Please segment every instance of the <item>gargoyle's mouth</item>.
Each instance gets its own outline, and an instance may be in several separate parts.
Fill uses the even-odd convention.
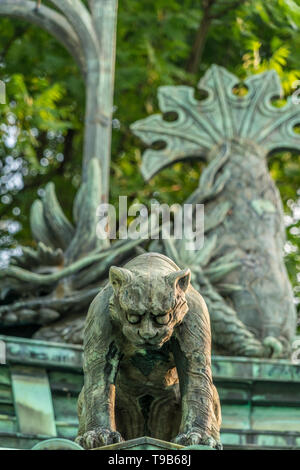
[[[136,347],[140,349],[153,350],[157,350],[161,348],[163,344],[162,342],[153,343],[149,342],[144,342],[142,343],[136,343]]]
[[[146,349],[159,349],[161,345],[160,344],[160,343],[155,344],[149,343],[145,343],[144,345]]]

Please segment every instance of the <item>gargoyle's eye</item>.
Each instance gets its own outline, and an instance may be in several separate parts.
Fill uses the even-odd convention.
[[[127,316],[128,321],[132,324],[136,324],[140,322],[141,318],[139,315],[129,314]]]
[[[156,316],[155,319],[156,323],[160,325],[167,325],[169,323],[170,319],[170,314],[168,313],[169,314],[158,316]]]

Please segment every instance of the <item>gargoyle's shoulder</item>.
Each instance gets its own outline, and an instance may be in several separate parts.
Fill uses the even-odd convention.
[[[206,303],[204,299],[200,293],[190,285],[186,294],[186,298],[190,312],[194,312],[199,314],[208,315],[208,311]]]
[[[108,282],[106,285],[99,290],[99,292],[94,299],[90,305],[89,311],[90,310],[91,311],[98,312],[106,310],[107,312],[107,307],[109,306],[109,302],[113,292],[113,290],[110,284]]]
[[[110,328],[109,303],[112,293],[112,287],[108,284],[99,291],[99,292],[90,305],[87,315],[85,323],[84,342],[85,344],[90,341],[92,341],[91,338],[96,335],[104,332],[105,328]]]

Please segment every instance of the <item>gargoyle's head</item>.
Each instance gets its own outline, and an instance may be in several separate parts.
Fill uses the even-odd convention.
[[[114,292],[110,304],[110,311],[113,319],[121,325],[123,335],[136,347],[142,349],[158,349],[171,338],[174,329],[183,319],[188,310],[185,294],[189,287],[191,274],[189,269],[172,272],[166,275],[146,273],[112,266],[108,275]]]

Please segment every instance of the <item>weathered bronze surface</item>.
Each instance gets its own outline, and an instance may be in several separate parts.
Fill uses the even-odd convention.
[[[200,103],[194,99],[192,89],[188,87],[162,87],[159,92],[160,105],[163,112],[177,111],[178,119],[173,122],[164,121],[161,116],[153,116],[135,124],[132,129],[149,144],[164,139],[167,147],[162,151],[147,150],[144,156],[142,169],[146,179],[175,160],[191,157],[204,158],[209,162],[200,179],[199,187],[186,202],[205,204],[205,244],[202,250],[195,253],[185,250],[185,240],[164,240],[164,246],[154,248],[165,253],[183,269],[188,266],[192,272],[194,285],[204,298],[209,308],[215,352],[225,354],[264,357],[288,357],[291,339],[295,332],[296,320],[292,291],[287,276],[283,260],[284,227],[281,201],[266,167],[266,157],[270,151],[279,148],[300,148],[300,137],[292,130],[300,118],[298,107],[289,102],[285,107],[277,108],[271,105],[271,98],[280,92],[280,83],[275,71],[247,78],[248,94],[241,98],[231,92],[239,80],[221,67],[212,66],[200,83],[200,87],[208,92],[208,98]],[[15,261],[16,265],[0,272],[2,298],[8,298],[0,308],[0,323],[5,327],[27,324],[41,325],[37,338],[81,344],[85,310],[103,283],[109,267],[114,263],[121,263],[130,257],[139,240],[117,242],[110,247],[97,239],[95,231],[97,206],[101,195],[101,171],[98,160],[92,158],[87,165],[86,176],[74,203],[74,226],[67,220],[56,198],[53,184],[47,186],[44,201],[36,201],[31,211],[31,228],[38,245],[38,250],[23,248],[23,256]]]
[[[267,155],[275,149],[300,149],[300,135],[293,130],[300,121],[300,108],[289,99],[284,107],[273,107],[271,100],[281,94],[280,80],[275,70],[249,77],[245,82],[248,93],[241,98],[232,92],[239,83],[239,79],[222,67],[212,66],[199,84],[199,88],[207,93],[207,98],[202,101],[196,101],[193,88],[184,86],[159,88],[159,97],[161,112],[177,114],[177,119],[169,123],[160,115],[154,115],[132,125],[133,131],[150,145],[157,141],[166,143],[162,150],[149,149],[144,153],[142,169],[145,178],[149,179],[167,165],[186,158],[204,158],[207,162],[207,168],[200,178],[199,187],[186,202],[205,204],[205,213],[210,222],[215,221],[206,232],[206,245],[212,245],[211,256],[235,261],[239,267],[226,272],[219,286],[216,282],[213,289],[203,279],[203,273],[198,274],[197,265],[190,258],[181,241],[172,247],[173,259],[181,266],[190,266],[196,277],[203,286],[200,290],[208,304],[212,322],[214,340],[226,350],[230,342],[234,345],[240,341],[244,333],[244,345],[246,345],[245,329],[261,342],[265,349],[263,355],[288,356],[291,339],[295,335],[296,317],[292,291],[287,275],[283,259],[283,248],[285,237],[282,205],[278,191],[273,182],[267,168]],[[227,310],[235,311],[241,322],[237,329],[226,322]],[[253,355],[260,355],[258,350]]]
[[[169,450],[173,451],[186,449],[201,450],[212,450],[212,448],[208,446],[198,445],[186,446],[185,448],[184,446],[144,436],[144,437],[134,439],[124,442],[101,447],[93,450],[109,450],[113,451],[124,450]],[[175,464],[181,462],[179,457],[174,463]],[[178,458],[180,454],[177,454]],[[159,462],[163,463],[162,461]],[[118,456],[118,454],[115,455]]]
[[[202,444],[221,449],[220,436],[221,414],[218,394],[212,382],[211,365],[211,340],[209,315],[204,300],[190,284],[190,269],[180,270],[173,261],[163,255],[150,253],[136,257],[122,268],[110,267],[110,281],[92,302],[87,318],[84,339],[84,387],[79,398],[79,428],[77,442],[85,448],[92,448],[146,435],[184,445]]]
[[[193,253],[185,249],[186,240],[164,240],[163,246],[155,246],[152,250],[165,252],[182,269],[189,267],[192,272],[194,285],[204,298],[210,311],[214,351],[219,354],[258,357],[288,357],[291,339],[295,332],[296,321],[292,295],[283,260],[284,228],[281,201],[266,167],[266,155],[275,148],[300,148],[300,137],[293,130],[300,117],[298,108],[290,102],[282,108],[275,108],[269,100],[280,91],[280,84],[275,71],[251,77],[245,82],[249,93],[241,98],[231,92],[238,79],[222,68],[214,66],[207,73],[199,85],[209,93],[206,100],[198,102],[193,98],[193,89],[186,87],[162,87],[159,92],[160,105],[163,112],[177,111],[178,121],[167,122],[160,116],[153,116],[135,124],[132,129],[149,144],[158,139],[167,141],[163,151],[146,150],[143,162],[143,173],[148,178],[165,166],[176,160],[188,157],[206,158],[208,164],[200,178],[199,187],[186,202],[205,204],[205,243],[203,249]],[[101,193],[99,185],[101,171],[98,160],[93,159],[87,165],[86,176],[74,203],[74,225],[66,219],[56,198],[53,185],[47,186],[44,201],[36,201],[32,209],[31,218],[32,232],[38,244],[37,250],[23,247],[23,257],[14,260],[15,264],[0,273],[2,296],[5,302],[0,307],[0,324],[5,328],[27,324],[42,325],[35,338],[81,344],[86,309],[105,281],[110,266],[130,259],[141,240],[120,241],[109,246],[97,239],[95,228],[97,207]]]
[[[86,179],[80,187],[74,202],[74,226],[66,217],[56,196],[54,184],[50,183],[46,186],[45,195],[42,200],[36,200],[31,209],[30,220],[31,230],[37,244],[37,249],[22,246],[22,256],[11,260],[11,265],[6,269],[0,269],[0,291],[4,300],[0,308],[0,326],[8,329],[20,325],[40,325],[41,327],[34,336],[38,339],[82,344],[84,321],[89,304],[97,294],[111,264],[126,259],[128,255],[142,240],[125,240],[117,242],[110,248],[108,240],[101,240],[96,237],[97,209],[101,195],[101,172],[99,162],[94,158],[88,165]]]
[[[285,449],[300,448],[300,365],[283,359],[261,359],[212,356],[212,369],[214,381],[219,393],[222,407],[222,417],[221,440],[225,449],[266,449]],[[12,389],[12,370],[15,365],[31,366],[32,371],[32,381],[35,374],[34,369],[43,369],[48,378],[49,389],[52,399],[57,437],[74,440],[78,429],[77,406],[77,399],[83,384],[82,363],[83,350],[81,346],[67,345],[29,339],[0,336],[0,340],[5,343],[7,354],[7,365],[0,365],[0,447],[30,449],[37,443],[50,438],[39,434],[39,422],[35,421],[31,436],[23,433],[20,426]],[[32,402],[37,401],[36,389],[31,386]]]
[[[56,430],[52,400],[48,377],[45,370],[21,365],[14,365],[11,369],[12,388],[14,400],[14,404],[18,420],[20,432],[29,435],[36,434],[51,436],[55,437],[57,435]]]

